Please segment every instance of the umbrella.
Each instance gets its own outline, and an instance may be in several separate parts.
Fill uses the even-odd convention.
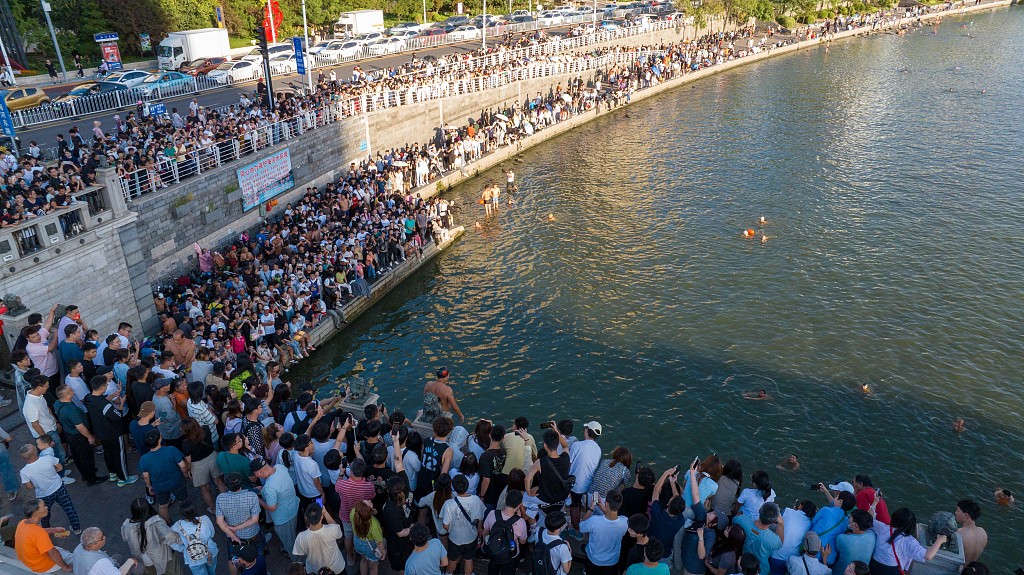
[[[566,93],[562,93],[561,98],[566,102],[571,102],[572,100],[572,96]]]
[[[401,167],[406,167],[409,165],[407,161],[395,160],[397,161],[392,161],[391,164],[392,166]]]
[[[496,118],[507,122],[509,119],[506,115],[499,113],[494,114],[495,119]]]

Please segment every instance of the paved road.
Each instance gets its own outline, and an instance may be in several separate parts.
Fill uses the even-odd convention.
[[[92,121],[98,119],[104,122],[103,129],[109,131],[112,127],[112,118],[114,114],[123,114],[127,111],[111,111],[78,117],[73,119],[36,126],[17,131],[24,146],[35,140],[43,150],[56,145],[56,134],[61,133],[66,135],[71,127],[76,126],[86,135],[92,130]],[[247,82],[234,85],[225,89],[167,99],[163,101],[169,113],[176,106],[181,113],[187,111],[189,102],[196,96],[201,105],[208,107],[219,107],[239,102],[239,94],[246,93],[251,94],[255,89],[255,82]],[[412,53],[404,52],[397,54],[349,62],[329,68],[322,68],[325,75],[329,75],[331,69],[335,70],[339,79],[350,77],[354,66],[359,65],[365,70],[374,70],[400,65],[409,61]],[[481,44],[480,40],[473,40],[462,43],[445,45],[415,52],[418,58],[429,55],[439,56],[451,53],[464,53],[471,52],[479,48]],[[303,79],[302,75],[293,74],[285,76],[273,76],[272,80],[275,89],[286,87],[290,82],[301,86]],[[55,94],[69,91],[73,85],[68,84],[51,87],[47,92]],[[556,35],[567,35],[571,27],[567,26],[559,29],[547,29],[548,33]],[[488,46],[500,41],[500,36],[493,39],[488,38]],[[316,75],[321,69],[312,71]]]

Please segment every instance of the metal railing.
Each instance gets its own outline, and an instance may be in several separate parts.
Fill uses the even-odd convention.
[[[363,94],[311,110],[304,111],[292,118],[263,126],[246,132],[239,137],[202,148],[187,151],[174,157],[163,158],[144,168],[120,174],[121,191],[126,201],[131,201],[141,196],[170,186],[188,178],[247,156],[266,148],[298,137],[307,131],[363,113],[490,89],[524,80],[564,74],[577,74],[643,58],[652,52],[614,52],[594,57],[587,56],[559,61],[535,62],[518,68],[499,71],[483,76],[476,76]]]
[[[16,129],[80,116],[132,107],[140,101],[153,101],[225,88],[235,82],[229,80],[223,83],[204,77],[191,77],[187,81],[167,86],[156,85],[153,89],[136,87],[126,90],[85,96],[66,102],[59,102],[33,108],[12,112],[12,118]],[[540,50],[534,54],[550,54],[552,45],[555,51],[569,50],[604,41],[678,27],[676,22],[658,21],[646,26],[631,26],[612,31],[603,31],[567,38],[557,37],[532,47]],[[487,28],[488,37],[499,37],[509,32],[517,33],[578,23],[585,24],[593,21],[592,16],[576,16],[568,22],[564,21],[550,26],[539,26],[536,22]],[[357,53],[349,57],[338,57],[311,55],[306,64],[312,70],[373,57],[368,46],[363,46]],[[392,53],[415,51],[447,44],[462,43],[465,39],[448,39],[446,35],[406,39],[403,48]],[[260,71],[251,78],[242,79],[238,83],[250,81],[262,75],[262,65],[254,67]],[[291,71],[281,70],[279,75],[295,74]]]

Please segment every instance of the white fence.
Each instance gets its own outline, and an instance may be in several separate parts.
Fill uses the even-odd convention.
[[[651,52],[618,52],[590,58],[575,58],[565,61],[537,62],[517,69],[498,72],[492,74],[366,94],[333,103],[327,106],[304,112],[293,118],[264,126],[247,133],[240,139],[234,139],[191,151],[174,158],[163,158],[151,166],[121,175],[121,190],[126,201],[170,186],[188,178],[254,153],[260,150],[300,136],[305,132],[368,111],[373,111],[490,89],[523,80],[563,74],[577,74],[635,60]]]
[[[191,77],[185,82],[167,86],[157,86],[149,91],[138,88],[115,92],[85,96],[66,103],[54,103],[34,108],[12,112],[12,118],[16,129],[91,114],[122,109],[134,106],[140,101],[153,101],[225,88],[234,82],[221,83],[204,77]],[[560,38],[534,46],[539,49],[531,54],[547,54],[579,48],[591,44],[617,38],[677,27],[682,23],[675,21],[656,21],[644,26],[630,26],[611,31],[598,31],[579,36]],[[350,57],[334,57],[310,55],[307,61],[307,67],[312,70],[372,57],[365,45],[358,53]],[[404,48],[395,52],[414,51],[446,44],[466,42],[462,39],[452,40],[443,35],[428,37],[418,37],[406,40]],[[509,32],[516,33],[541,29],[536,22],[507,26],[497,26],[486,29],[488,37],[500,37]],[[578,16],[553,25],[555,27],[578,23],[586,24],[592,22],[593,16]],[[262,70],[262,63],[257,67]]]

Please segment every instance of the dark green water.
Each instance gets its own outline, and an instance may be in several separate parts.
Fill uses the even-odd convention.
[[[414,413],[426,375],[440,364],[450,367],[463,410],[475,421],[477,417],[600,420],[606,452],[621,443],[660,467],[713,451],[742,461],[746,471],[769,469],[782,504],[808,495],[807,484],[868,471],[887,494],[890,510],[906,504],[921,517],[952,508],[960,497],[978,498],[992,543],[982,558],[1001,573],[1021,563],[1019,509],[995,508],[991,494],[998,485],[1022,493],[1024,273],[1024,66],[1020,44],[1024,12],[1016,8],[943,23],[938,32],[851,40],[723,73],[612,114],[526,153],[515,167],[523,189],[519,205],[487,220],[474,202],[479,187],[497,171],[453,192],[465,207],[462,223],[483,222],[483,231],[473,232],[316,354],[292,379],[315,379],[362,370],[388,404]],[[795,475],[774,470],[776,461],[795,450],[805,466]],[[767,402],[743,401],[741,392],[765,387],[774,398]],[[768,233],[766,244],[739,237],[749,226]],[[956,437],[950,425],[955,417],[966,417],[968,432]]]

